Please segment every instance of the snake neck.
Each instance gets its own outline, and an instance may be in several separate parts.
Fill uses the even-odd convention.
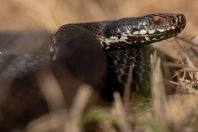
[[[132,91],[132,95],[133,93],[137,95],[141,94],[142,95],[149,95],[150,79],[150,70],[151,72],[150,65],[150,55],[153,51],[153,48],[150,46],[144,46],[142,47],[132,48],[120,50],[115,50],[106,52],[108,57],[111,58],[112,63],[111,64],[109,67],[111,68],[109,69],[114,69],[116,75],[119,83],[121,87],[121,89],[129,89]]]

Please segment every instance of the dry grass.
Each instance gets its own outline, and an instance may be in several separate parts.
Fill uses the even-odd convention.
[[[0,10],[0,31],[3,32],[7,31],[9,32],[30,31],[34,30],[44,32],[53,32],[62,24],[73,22],[96,21],[106,19],[113,19],[123,17],[144,15],[144,14],[160,12],[171,12],[184,13],[187,18],[187,26],[185,30],[181,35],[183,37],[178,37],[174,40],[166,41],[154,44],[155,47],[160,49],[174,60],[169,66],[176,68],[175,74],[171,77],[175,79],[169,81],[174,87],[176,94],[172,95],[166,95],[163,83],[163,79],[160,68],[160,59],[155,55],[151,57],[152,67],[152,83],[151,90],[152,96],[149,102],[144,100],[136,100],[136,102],[127,102],[123,105],[119,95],[115,94],[115,101],[113,106],[111,107],[90,108],[85,114],[82,113],[86,106],[86,104],[90,97],[91,92],[89,86],[82,86],[81,90],[77,93],[76,98],[72,107],[70,110],[65,110],[64,103],[58,84],[49,75],[47,80],[52,79],[53,88],[57,88],[56,91],[46,91],[45,87],[52,87],[52,85],[41,86],[41,87],[45,94],[52,112],[29,124],[26,130],[30,132],[46,132],[51,130],[58,131],[65,131],[80,132],[84,126],[91,124],[93,126],[92,130],[108,132],[114,132],[119,130],[123,132],[137,131],[154,132],[173,131],[194,132],[198,131],[198,111],[197,113],[198,105],[198,61],[197,57],[198,53],[198,40],[196,37],[198,34],[198,17],[196,12],[198,11],[198,2],[193,0],[185,1],[177,0],[173,1],[143,0],[145,1],[127,0],[126,1],[120,0],[109,1],[101,0],[86,0],[88,1],[80,0],[75,1],[73,0],[35,0],[31,1],[23,0],[10,0],[8,1],[0,0],[2,7]],[[19,40],[13,43],[20,43]],[[44,43],[42,40],[37,43]],[[6,42],[9,43],[13,40]]]
[[[172,78],[177,77],[177,81],[170,80],[170,82],[174,87],[176,92],[175,94],[167,95],[165,91],[165,87],[163,83],[163,76],[161,72],[161,60],[155,52],[151,57],[151,66],[152,70],[151,79],[151,90],[152,96],[149,101],[145,100],[135,100],[135,102],[129,102],[129,100],[125,100],[124,105],[122,102],[120,97],[118,93],[115,93],[114,97],[115,101],[112,107],[108,107],[104,106],[96,107],[91,107],[84,115],[82,112],[86,105],[86,103],[89,99],[90,95],[90,91],[88,90],[83,91],[84,87],[79,89],[83,90],[78,92],[73,106],[70,111],[66,111],[64,107],[59,107],[58,112],[54,112],[53,108],[57,108],[57,102],[63,102],[61,101],[52,101],[48,100],[52,107],[50,115],[41,118],[32,123],[28,126],[27,131],[33,132],[34,131],[46,132],[50,130],[59,131],[70,131],[77,132],[85,130],[97,131],[108,132],[114,132],[118,131],[125,132],[140,132],[144,131],[149,132],[157,131],[155,132],[180,131],[184,132],[193,131],[197,131],[198,115],[197,109],[198,109],[197,76],[197,70],[192,57],[189,57],[189,52],[194,48],[194,45],[192,45],[190,40],[186,41],[191,48],[187,47],[191,50],[183,51],[183,55],[180,60],[174,59],[174,61],[168,66],[180,68],[174,71],[175,73]],[[44,91],[45,94],[51,98],[55,96],[61,97],[60,92],[56,92],[48,93],[49,91]],[[45,86],[42,88],[51,87],[55,87],[60,88],[58,86],[54,86],[50,84],[50,86]],[[47,78],[47,82],[52,79]],[[85,89],[89,89],[86,85]],[[180,39],[183,41],[184,38]],[[55,106],[53,105],[55,102]]]

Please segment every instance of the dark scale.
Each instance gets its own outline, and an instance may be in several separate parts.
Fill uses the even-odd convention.
[[[112,64],[114,65],[116,70],[115,73],[117,74],[118,78],[118,79],[122,85],[123,88],[125,88],[125,84],[126,84],[128,80],[129,74],[132,74],[132,76],[133,80],[131,80],[131,84],[130,86],[132,91],[136,94],[140,94],[145,93],[141,91],[145,91],[150,85],[149,86],[150,76],[150,68],[146,68],[145,70],[145,67],[149,67],[150,61],[150,55],[152,51],[149,46],[145,46],[143,47],[139,47],[115,51],[110,51],[106,53],[111,57],[116,59],[113,60],[114,63]],[[129,69],[131,65],[134,65],[134,67],[132,71],[132,73],[129,73]],[[125,60],[121,57],[125,56],[126,61],[122,61]],[[143,65],[140,63],[143,63],[147,65]],[[148,90],[147,93],[148,94],[149,94]],[[114,57],[117,56],[117,58]]]
[[[138,60],[136,64],[138,66],[134,67],[134,75],[135,73],[133,84],[136,84],[133,87],[138,94],[147,95],[149,95],[150,79],[150,55],[152,52],[152,48],[148,46],[143,46],[145,47],[137,48],[137,53],[138,55],[136,59]],[[144,64],[142,63],[143,61],[144,63]]]

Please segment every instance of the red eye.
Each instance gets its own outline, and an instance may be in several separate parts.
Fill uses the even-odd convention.
[[[163,21],[163,17],[159,16],[153,16],[153,19],[156,24],[161,24]]]

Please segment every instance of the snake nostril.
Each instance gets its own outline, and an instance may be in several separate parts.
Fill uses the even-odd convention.
[[[171,18],[171,24],[175,25],[177,22],[176,18],[172,17],[174,18]]]

